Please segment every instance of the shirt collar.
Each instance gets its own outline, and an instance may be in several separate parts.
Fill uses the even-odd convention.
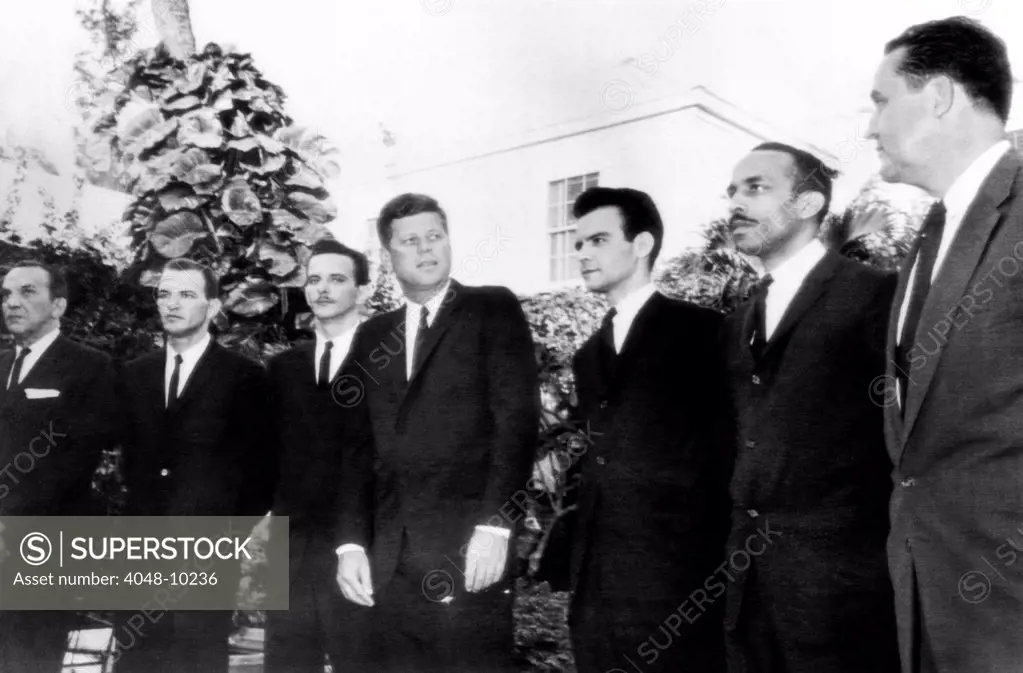
[[[53,344],[60,335],[59,325],[32,344],[28,346],[31,354],[26,357],[40,356]],[[23,346],[16,345],[15,350],[16,356],[20,354]]]
[[[826,255],[826,249],[819,239],[815,238],[774,270],[770,274],[773,280],[771,287],[771,291],[781,288],[798,288],[816,265]]]
[[[636,316],[648,300],[656,291],[655,285],[651,282],[648,282],[619,301],[615,307],[616,311],[615,320],[616,324],[625,325],[631,325]]]
[[[333,344],[332,348],[336,349],[351,341],[357,328],[362,323],[361,318],[354,326],[332,338],[328,339],[317,330],[315,331],[316,349],[322,349],[328,340]]]
[[[450,286],[451,279],[449,278],[435,295],[424,304],[428,310],[431,322],[436,316],[441,306],[444,302]],[[406,315],[413,314],[417,322],[419,320],[418,315],[421,311],[423,304],[419,304],[406,297]]]
[[[211,335],[208,331],[201,341],[191,346],[184,351],[180,353],[183,364],[190,364],[196,362],[206,350],[212,340]],[[168,344],[166,349],[168,362],[173,363],[175,355],[179,354]]]
[[[1002,157],[1011,147],[1009,141],[1004,139],[997,142],[977,158],[953,183],[947,191],[942,200],[946,209],[946,221],[957,221],[961,219],[979,192],[983,183]]]

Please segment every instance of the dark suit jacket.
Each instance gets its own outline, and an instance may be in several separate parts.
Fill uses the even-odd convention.
[[[530,331],[518,301],[508,289],[496,287],[466,287],[452,280],[445,300],[425,340],[420,367],[406,384],[405,307],[363,322],[334,393],[347,412],[338,420],[346,424],[338,541],[372,546],[374,587],[384,586],[398,564],[404,532],[408,539],[405,561],[416,564],[414,572],[446,569],[461,585],[462,551],[478,524],[516,528],[526,516],[518,506],[529,479],[537,441],[539,400],[535,357]]]
[[[577,659],[592,658],[585,671],[625,665],[615,657],[623,654],[644,663],[644,670],[718,671],[722,660],[720,603],[703,614],[690,604],[694,624],[683,624],[671,647],[659,652],[647,640],[711,574],[721,562],[728,525],[727,487],[732,451],[727,429],[725,377],[717,345],[721,319],[720,314],[655,293],[639,310],[611,372],[605,374],[600,364],[599,331],[582,346],[572,362],[587,448],[579,458],[580,482],[571,567],[573,636],[584,639],[577,649]]]
[[[110,357],[60,335],[34,365],[20,386],[11,393],[4,388],[13,363],[13,350],[0,355],[0,471],[0,516],[101,514],[103,510],[95,509],[90,494],[91,480],[103,450],[114,445],[116,426],[114,392],[115,379]],[[53,389],[60,392],[58,398],[26,399],[25,388]]]
[[[125,419],[124,472],[127,491],[126,516],[262,516],[270,509],[276,466],[269,420],[268,391],[263,367],[212,342],[199,360],[176,404],[167,410],[165,403],[164,379],[166,351],[162,350],[142,356],[126,365],[120,380],[121,410]]]
[[[307,544],[316,542],[318,548],[328,549],[327,561],[333,568],[336,564],[333,548],[341,467],[341,442],[336,421],[340,408],[333,398],[331,387],[321,388],[316,385],[315,341],[307,341],[269,359],[267,368],[272,398],[271,413],[274,423],[274,438],[279,456],[278,477],[272,509],[273,517],[289,517],[291,573],[295,575]]]
[[[735,582],[728,583],[728,630],[734,631],[745,601],[753,591],[767,608],[776,637],[795,653],[809,656],[801,671],[827,650],[833,671],[897,671],[893,600],[886,559],[891,463],[885,450],[883,431],[884,378],[884,341],[895,278],[829,251],[807,276],[758,360],[749,346],[754,327],[752,298],[743,304],[726,320],[725,347],[738,421],[738,450],[731,491],[734,507],[729,550]],[[754,648],[747,635],[739,633],[738,642]],[[751,558],[752,570],[744,568]]]
[[[938,661],[929,669],[943,672],[1006,673],[1019,670],[1023,659],[1023,562],[1017,551],[1023,544],[1023,379],[1023,273],[1023,162],[1011,149],[987,178],[970,207],[929,292],[912,350],[904,418],[895,404],[886,408],[885,427],[889,451],[895,464],[889,556],[896,595],[903,662],[908,671],[915,643],[921,636]],[[895,377],[894,352],[899,311],[916,253],[915,247],[901,270],[888,333],[888,375]],[[922,618],[922,631],[915,638],[911,625]]]

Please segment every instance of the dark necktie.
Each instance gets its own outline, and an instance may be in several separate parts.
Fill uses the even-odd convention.
[[[323,353],[320,358],[318,372],[317,385],[322,388],[328,387],[330,379],[330,370],[331,352],[333,345],[332,341],[326,341]]]
[[[897,374],[900,385],[902,405],[904,409],[910,363],[909,354],[912,350],[916,341],[916,335],[923,308],[929,292],[933,272],[941,242],[946,218],[946,209],[943,203],[939,201],[931,209],[921,230],[921,240],[913,273],[913,282],[912,291],[908,301],[906,315],[897,350]]]
[[[14,362],[12,367],[10,381],[8,386],[8,390],[12,390],[18,388],[22,368],[25,359],[31,352],[30,348],[23,347]]]
[[[602,322],[601,331],[601,339],[605,347],[612,356],[617,354],[617,350],[614,337],[614,325],[613,320],[617,313],[616,308],[612,307],[605,316]]]
[[[755,358],[759,358],[762,354],[767,342],[766,331],[766,299],[769,287],[773,282],[773,277],[767,273],[756,285],[752,295],[754,299],[753,310],[753,331],[750,342],[751,349]]]
[[[180,372],[180,368],[183,360],[181,355],[177,354],[174,361],[175,365],[171,377],[169,386],[167,407],[169,408],[175,404],[178,398],[178,392]]]
[[[419,322],[413,352],[413,364],[412,371],[414,375],[418,370],[420,363],[424,341],[429,327],[428,319],[429,315],[429,310],[425,305],[421,309]]]

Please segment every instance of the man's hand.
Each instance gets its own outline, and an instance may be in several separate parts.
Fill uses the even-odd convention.
[[[356,604],[370,607],[374,606],[370,566],[369,560],[364,550],[348,550],[339,556],[336,580],[345,598]]]
[[[554,452],[549,452],[547,455],[534,463],[532,477],[535,484],[541,484],[547,493],[555,493],[557,488],[558,476],[559,469],[556,465],[557,457]]]
[[[465,589],[470,592],[477,592],[482,591],[499,581],[504,573],[507,557],[508,541],[506,537],[482,530],[476,529],[469,543],[466,559],[465,578]]]

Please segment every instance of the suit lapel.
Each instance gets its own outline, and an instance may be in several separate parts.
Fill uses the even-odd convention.
[[[764,357],[768,355],[777,344],[782,342],[789,331],[793,328],[824,293],[841,260],[837,254],[829,251],[813,268],[807,276],[784,313],[781,320],[766,344],[764,351]]]
[[[963,221],[932,284],[923,308],[914,344],[920,343],[921,336],[930,333],[940,321],[949,319],[947,314],[956,309],[990,241],[991,235],[1001,218],[998,208],[1007,200],[1021,163],[1015,152],[1010,151],[999,162],[983,184],[979,193],[963,217]],[[926,357],[923,366],[907,373],[911,378],[906,395],[905,423],[902,446],[908,437],[918,416],[948,339],[944,337],[939,339],[927,338],[932,344],[937,341],[937,351],[932,354],[921,351],[920,355]]]
[[[58,336],[56,340],[49,346],[24,377],[20,387],[23,392],[25,388],[31,388],[35,382],[49,378],[60,378],[54,375],[63,364],[64,345],[63,341],[66,337]],[[20,399],[25,399],[24,393],[9,394],[6,388],[7,377],[11,372],[14,358],[13,351],[0,362],[0,405],[0,409]]]
[[[12,350],[0,354],[0,409],[3,409],[7,401],[7,378],[10,374],[13,366],[14,356],[14,351]]]
[[[194,397],[198,396],[206,384],[215,368],[222,347],[215,341],[211,341],[206,350],[200,357],[185,384],[180,396],[167,410],[168,417],[175,415],[180,409]]]
[[[614,363],[609,382],[613,386],[623,374],[631,369],[630,364],[642,351],[642,342],[647,331],[646,327],[657,313],[663,299],[659,292],[655,292],[643,305],[635,317],[627,333],[621,350],[614,359]]]

